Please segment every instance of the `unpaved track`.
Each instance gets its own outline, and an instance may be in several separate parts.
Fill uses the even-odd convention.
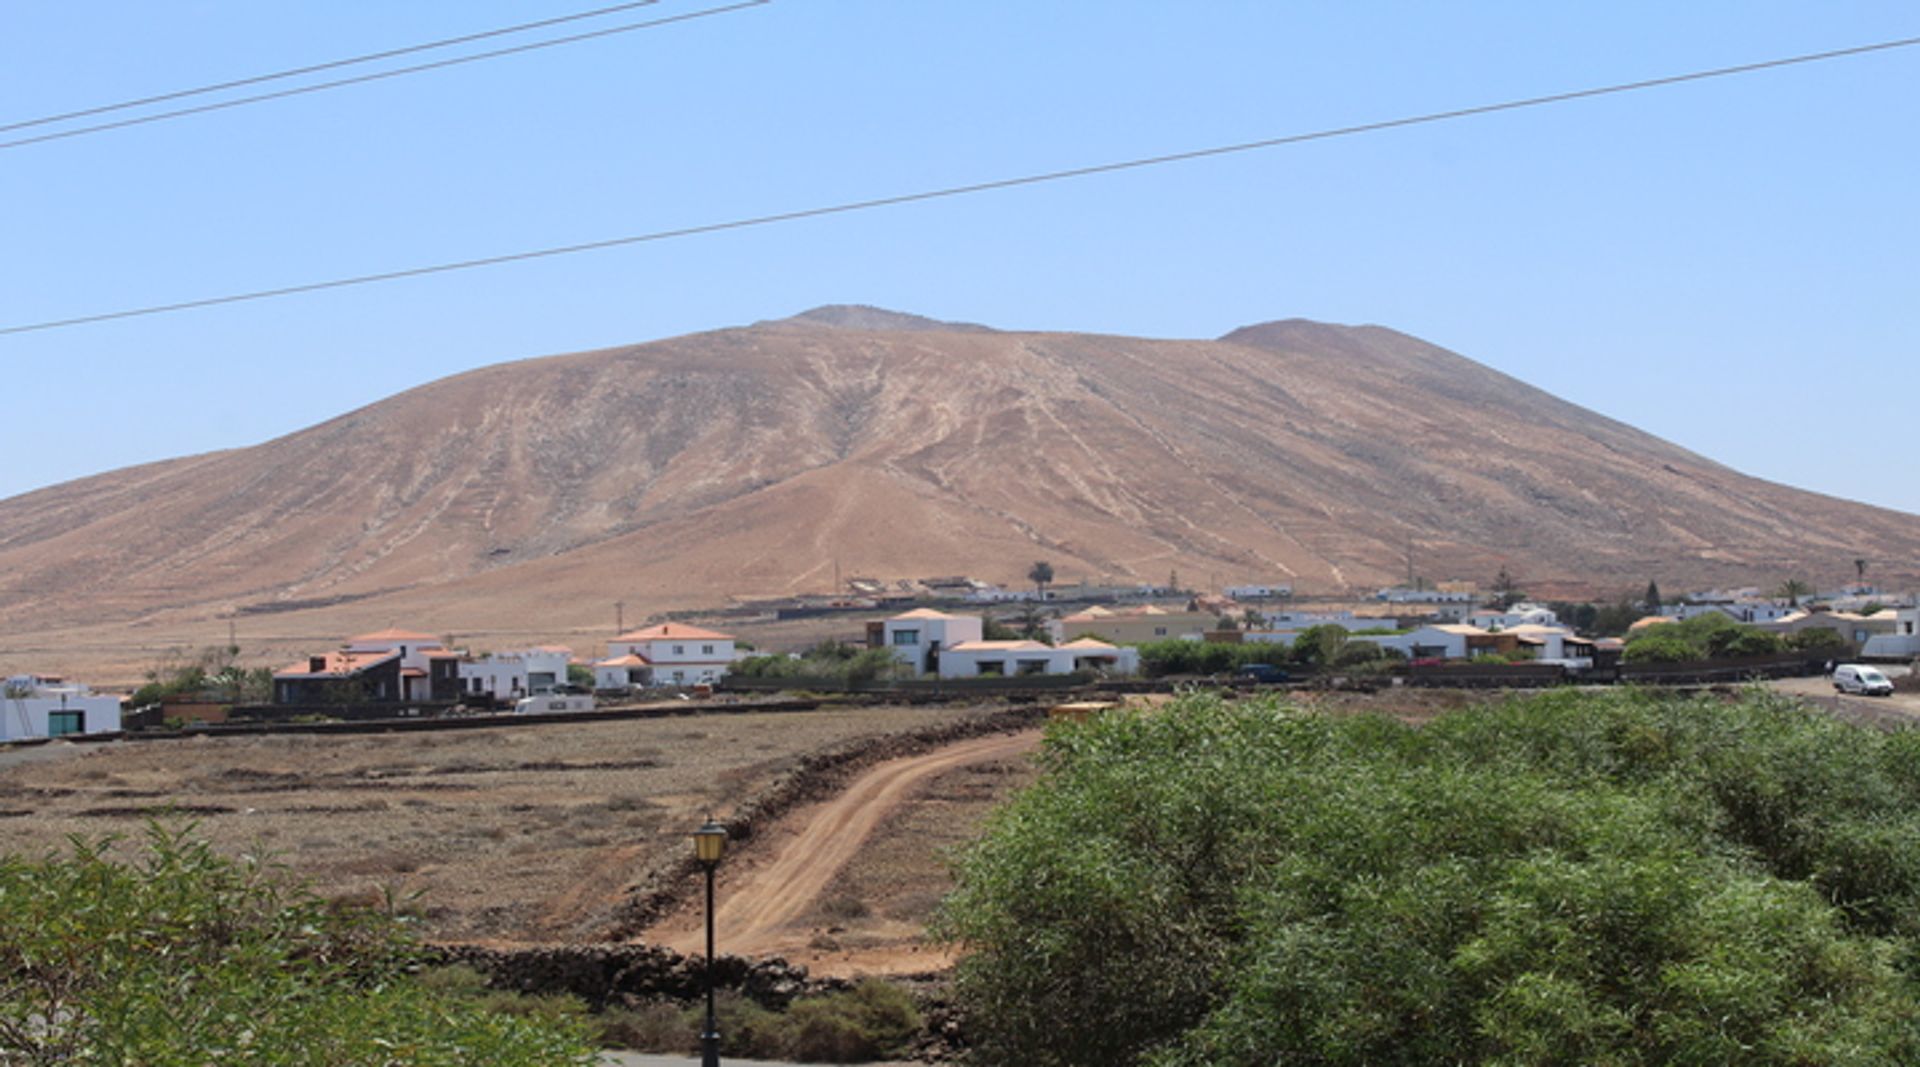
[[[920,784],[938,774],[972,763],[1016,758],[1038,747],[1040,730],[972,739],[927,753],[885,762],[869,770],[833,800],[797,811],[783,821],[800,828],[797,835],[786,841],[772,861],[747,872],[741,881],[726,887],[715,922],[725,933],[724,951],[737,956],[765,955],[787,947],[792,939],[786,927],[802,917],[844,866],[850,862],[876,827]],[[704,947],[704,928],[688,925],[699,921],[699,913],[693,912],[672,919],[652,933],[653,938],[685,954]]]

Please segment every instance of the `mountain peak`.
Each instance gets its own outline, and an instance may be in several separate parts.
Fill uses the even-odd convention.
[[[908,332],[994,332],[988,327],[974,323],[952,322],[867,305],[849,304],[836,304],[817,307],[781,321],[850,330]]]

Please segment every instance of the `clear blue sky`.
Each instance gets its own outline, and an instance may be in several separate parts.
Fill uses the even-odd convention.
[[[1920,513],[1913,414],[1920,381],[1920,47],[1812,66],[1029,188],[369,287],[0,339],[10,403],[0,425],[0,496],[139,462],[260,442],[436,378],[495,362],[640,341],[788,315],[822,303],[863,303],[1002,326],[1198,338],[1282,316],[1385,325],[1415,334],[1756,476]],[[776,0],[765,7],[518,57],[0,153],[0,327],[618,236],[1416,114],[1920,34],[1920,8],[1908,2],[1333,3],[980,0]],[[585,9],[593,0],[414,0],[404,3],[70,0],[0,9],[0,123]],[[700,8],[671,0],[580,28]]]

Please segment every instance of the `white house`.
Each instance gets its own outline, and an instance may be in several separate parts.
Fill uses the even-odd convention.
[[[1278,583],[1276,584],[1259,584],[1228,587],[1224,591],[1225,595],[1232,599],[1242,601],[1287,598],[1292,596],[1292,583]]]
[[[1908,607],[1896,610],[1893,633],[1870,636],[1860,652],[1864,658],[1879,659],[1910,659],[1920,655],[1920,607]]]
[[[670,687],[715,683],[725,676],[736,658],[736,639],[731,635],[679,623],[665,623],[622,634],[608,642],[606,658],[593,664],[597,689],[621,689],[642,686]]]
[[[879,644],[891,651],[896,659],[911,666],[917,675],[932,673],[948,676],[943,669],[944,651],[966,642],[981,642],[985,623],[980,616],[949,614],[925,608],[907,612],[884,620],[880,627]]]
[[[0,741],[113,732],[121,730],[121,700],[116,697],[93,694],[85,684],[67,682],[54,676],[17,675],[6,679],[0,689]]]
[[[1059,646],[1052,646],[1033,640],[996,641],[970,640],[949,646],[939,654],[938,673],[941,678],[960,678],[1046,674],[1057,675],[1082,671],[1126,674],[1138,671],[1138,650],[1084,638]]]
[[[1722,613],[1737,622],[1755,624],[1774,622],[1799,613],[1801,609],[1777,601],[1744,599],[1740,600],[1670,604],[1663,606],[1659,613],[1679,621],[1714,612]]]
[[[567,682],[572,650],[561,646],[539,646],[532,649],[492,653],[482,657],[461,659],[458,670],[463,693],[467,695],[485,695],[501,701],[516,700],[531,695],[546,693]]]
[[[1487,609],[1474,612],[1468,615],[1465,621],[1468,625],[1490,630],[1496,628],[1504,630],[1519,626],[1554,626],[1558,624],[1557,614],[1544,606],[1528,602],[1520,602],[1506,609]]]
[[[1459,604],[1471,604],[1476,598],[1475,593],[1464,591],[1451,591],[1435,589],[1416,589],[1405,587],[1392,587],[1379,590],[1374,598],[1396,603]]]

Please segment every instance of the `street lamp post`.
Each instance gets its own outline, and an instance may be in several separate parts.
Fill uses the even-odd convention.
[[[702,1067],[720,1067],[718,1030],[715,1009],[714,962],[715,937],[714,890],[716,868],[724,852],[728,835],[726,829],[709,815],[706,824],[693,834],[697,858],[706,871],[706,1011],[705,1028],[701,1035]]]

